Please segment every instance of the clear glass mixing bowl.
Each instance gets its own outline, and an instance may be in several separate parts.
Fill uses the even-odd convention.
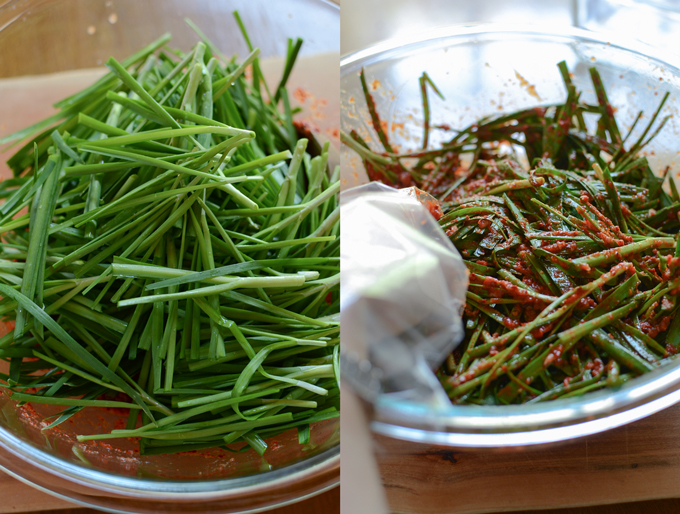
[[[237,8],[264,60],[277,61],[272,68],[280,71],[287,48],[287,38],[302,37],[305,41],[300,56],[300,71],[291,75],[291,88],[304,88],[319,100],[316,110],[318,125],[329,128],[320,135],[334,141],[330,128],[338,126],[339,6],[322,0],[204,0],[200,2],[173,0],[11,0],[0,4],[0,137],[51,114],[51,103],[82,88],[103,72],[101,65],[110,55],[122,59],[169,31],[173,36],[170,46],[188,51],[199,38],[183,20],[188,17],[227,55],[248,53],[231,13]],[[313,425],[311,444],[300,446],[296,430],[271,438],[265,464],[256,452],[230,453],[222,450],[140,458],[130,442],[113,440],[111,445],[83,445],[74,439],[81,430],[105,430],[120,420],[113,412],[82,411],[72,423],[64,423],[59,430],[41,432],[41,418],[51,410],[45,406],[18,407],[5,396],[0,396],[0,467],[16,477],[54,495],[100,509],[118,512],[169,512],[228,513],[259,512],[307,498],[339,484],[339,419],[331,420]],[[334,70],[328,77],[315,76],[319,68]],[[11,154],[11,150],[2,156],[3,163]]]
[[[680,70],[669,64],[668,57],[640,43],[618,41],[574,28],[554,29],[500,25],[453,26],[408,39],[391,40],[343,58],[341,68],[342,129],[346,132],[354,129],[380,149],[378,140],[371,126],[358,75],[363,68],[378,110],[394,143],[403,149],[418,148],[422,141],[422,107],[418,78],[425,70],[443,94],[445,101],[430,95],[431,124],[462,128],[486,115],[513,111],[547,103],[563,102],[566,95],[557,66],[558,62],[565,60],[585,101],[596,103],[588,71],[591,66],[597,66],[622,127],[630,128],[639,110],[650,117],[666,90],[672,94],[665,111],[672,116],[665,128],[646,150],[653,170],[659,171],[669,164],[677,174],[680,125]],[[380,434],[405,440],[463,448],[498,448],[548,444],[603,431],[644,417],[680,401],[680,365],[679,361],[632,380],[618,389],[594,392],[581,397],[521,406],[451,406],[441,410],[383,395],[372,404],[372,429]],[[342,187],[350,187],[367,180],[359,158],[345,146],[342,151]]]

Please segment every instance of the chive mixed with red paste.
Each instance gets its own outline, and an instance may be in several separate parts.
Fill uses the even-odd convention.
[[[373,126],[386,151],[373,152],[355,131],[341,138],[361,156],[370,178],[398,187],[415,186],[432,194],[441,202],[442,213],[432,212],[465,260],[470,279],[464,315],[465,338],[437,372],[453,403],[494,404],[528,403],[575,396],[606,387],[616,386],[668,362],[680,349],[680,322],[678,298],[680,291],[680,249],[676,243],[680,228],[680,196],[668,167],[657,177],[641,152],[669,119],[660,117],[667,93],[638,138],[631,134],[644,115],[640,113],[627,134],[621,132],[597,69],[590,70],[597,103],[585,103],[574,85],[564,62],[558,64],[567,92],[566,102],[485,118],[460,131],[437,127],[455,135],[438,148],[403,154],[394,154],[366,86],[365,92]],[[430,126],[426,84],[439,93],[428,77],[420,80],[425,118],[423,140],[427,142]]]

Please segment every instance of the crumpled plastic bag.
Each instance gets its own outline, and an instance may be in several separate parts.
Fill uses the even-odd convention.
[[[378,394],[390,394],[436,406],[451,405],[433,370],[438,367],[463,338],[462,314],[468,282],[467,270],[459,254],[424,203],[431,209],[438,206],[435,200],[415,188],[397,190],[379,183],[372,183],[345,191],[341,195],[341,222],[342,226],[341,271],[342,374],[352,388],[368,401],[373,401]]]

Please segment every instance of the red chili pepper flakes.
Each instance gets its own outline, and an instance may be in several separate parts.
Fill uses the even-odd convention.
[[[667,330],[673,318],[673,315],[664,315],[657,319],[644,319],[640,321],[639,328],[642,332],[653,338],[657,337],[661,333]],[[653,305],[652,309],[655,307]]]

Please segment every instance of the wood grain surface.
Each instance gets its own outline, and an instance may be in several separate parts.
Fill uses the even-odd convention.
[[[402,442],[382,437],[376,437],[376,452],[389,502],[395,514],[463,514],[487,512],[502,512],[600,505],[680,497],[680,404],[650,417],[608,432],[570,442],[554,448],[503,452],[455,452],[439,447]],[[650,503],[643,512],[680,512],[680,500]],[[622,504],[607,510],[577,510],[572,512],[612,512],[632,514],[640,511],[640,505]]]
[[[46,514],[50,512],[61,514],[93,514],[99,511],[81,507],[77,505],[51,496],[35,489],[28,485],[0,472],[0,513],[27,513],[32,512]],[[262,514],[338,514],[340,509],[339,486],[331,490],[304,501],[283,507],[267,511]]]

